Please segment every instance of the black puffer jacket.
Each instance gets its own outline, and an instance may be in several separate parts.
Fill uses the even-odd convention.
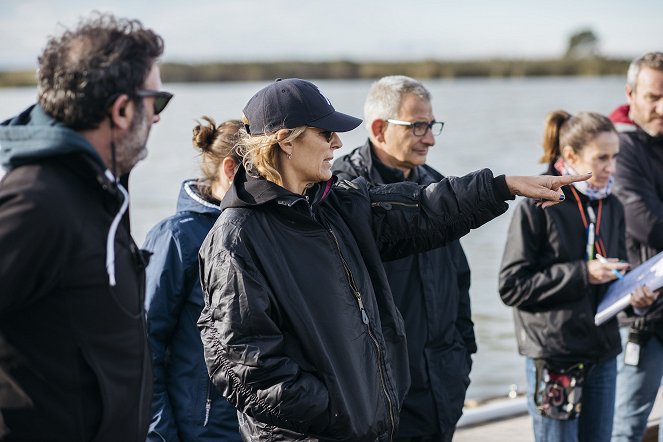
[[[520,354],[532,358],[542,358],[561,363],[590,362],[601,362],[620,354],[621,348],[617,322],[614,318],[597,327],[593,324],[596,309],[609,284],[589,285],[585,257],[587,238],[577,201],[568,187],[564,187],[566,202],[544,209],[539,208],[529,199],[521,201],[515,210],[509,229],[499,277],[499,292],[505,304],[512,306],[516,325],[516,335]],[[626,259],[624,221],[624,211],[617,198],[611,195],[603,200],[599,236],[605,246],[607,257]],[[589,201],[582,194],[578,193],[583,209]],[[597,200],[591,204],[598,215]],[[549,169],[548,174],[556,173]]]
[[[0,126],[1,160],[10,170],[0,184],[0,333],[17,354],[13,363],[5,368],[31,400],[34,406],[17,408],[3,406],[1,412],[10,431],[7,440],[141,442],[145,440],[149,419],[152,380],[143,306],[144,280],[144,261],[130,234],[127,214],[122,215],[128,198],[108,177],[100,157],[83,137],[50,118],[38,105]]]
[[[223,211],[200,251],[201,279],[206,299],[200,322],[208,368],[216,386],[240,411],[240,427],[246,440],[323,440],[360,441],[391,440],[397,427],[398,413],[409,383],[407,354],[402,319],[394,304],[381,261],[440,246],[505,212],[509,195],[503,178],[494,178],[488,169],[462,178],[445,180],[427,187],[409,183],[369,188],[363,178],[331,188],[331,182],[316,184],[305,199],[265,180],[251,178],[241,168],[222,204]]]
[[[412,437],[451,432],[462,414],[472,361],[470,355],[476,352],[476,342],[471,314],[469,290],[470,284],[470,269],[459,240],[454,240],[447,246],[384,263],[385,268],[396,306],[403,315],[408,345],[409,365],[411,376],[411,385],[401,410],[398,437]],[[370,140],[363,145],[335,161],[333,167],[334,173],[342,179],[353,179],[360,176],[373,183],[384,184],[405,181],[402,173],[385,165],[372,153]],[[412,169],[408,180],[425,185],[441,180],[443,176],[426,164]]]

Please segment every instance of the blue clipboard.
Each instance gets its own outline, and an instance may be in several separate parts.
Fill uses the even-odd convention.
[[[599,305],[595,317],[595,323],[597,326],[605,322],[630,305],[630,301],[631,293],[639,286],[645,285],[653,291],[663,287],[663,251],[627,273],[623,279],[619,279],[612,283]]]

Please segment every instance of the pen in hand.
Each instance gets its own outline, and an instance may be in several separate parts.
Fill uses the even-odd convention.
[[[624,275],[617,270],[615,269],[611,269],[612,273],[619,279],[622,280],[624,279]],[[601,255],[597,253],[596,257],[599,261],[600,262],[604,264],[609,262],[606,258]]]

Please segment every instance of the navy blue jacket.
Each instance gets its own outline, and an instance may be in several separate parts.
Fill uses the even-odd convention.
[[[407,339],[411,385],[401,410],[398,437],[413,437],[451,432],[462,413],[472,360],[470,355],[476,352],[476,344],[470,306],[470,269],[465,255],[459,241],[455,239],[446,246],[384,263],[395,304],[403,315]],[[375,184],[386,184],[405,180],[403,175],[383,164],[372,154],[370,142],[335,160],[332,170],[339,178],[350,180],[360,176]],[[426,185],[442,180],[443,176],[426,164],[413,169],[407,180]]]
[[[210,202],[200,194],[196,181],[190,180],[183,183],[179,197],[176,214],[163,220],[148,233],[144,248],[154,253],[147,270],[146,308],[154,374],[153,416],[148,435],[149,441],[240,441],[236,411],[220,394],[210,381],[204,359],[202,341],[196,324],[203,306],[203,297],[199,279],[197,258],[199,247],[220,213],[218,203]]]

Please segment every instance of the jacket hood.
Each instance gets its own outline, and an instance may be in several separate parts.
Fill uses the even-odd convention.
[[[39,105],[34,104],[17,116],[7,120],[0,124],[0,164],[7,170],[23,164],[31,163],[44,158],[79,152],[85,153],[98,163],[102,170],[107,169],[101,158],[89,142],[75,131],[49,116]]]
[[[609,119],[614,123],[615,127],[619,133],[630,133],[631,136],[636,136],[644,145],[663,146],[663,136],[651,136],[633,121],[629,117],[630,106],[627,103],[618,107],[609,115]]]
[[[276,184],[261,177],[257,177],[247,173],[245,168],[241,164],[233,180],[233,184],[226,194],[220,205],[222,211],[227,208],[231,208],[254,207],[274,201],[282,205],[291,206],[300,201],[305,203],[309,201],[312,208],[326,199],[331,192],[333,185],[336,181],[336,177],[332,177],[329,181],[317,183],[308,190],[305,196],[294,193]]]
[[[204,185],[199,180],[191,179],[183,181],[180,191],[177,204],[177,212],[190,212],[212,214],[216,216],[220,213],[220,207],[218,201],[211,200],[203,195],[200,188]]]
[[[104,179],[115,185],[109,188],[116,188],[119,201],[119,208],[109,228],[106,244],[106,266],[110,286],[116,286],[115,267],[115,235],[122,218],[128,209],[129,203],[129,197],[127,191],[106,167],[100,156],[88,141],[78,133],[50,116],[36,103],[17,116],[3,122],[0,126],[0,164],[8,170],[27,164],[34,163],[46,158],[75,153],[80,153],[100,168],[97,172],[97,180]]]
[[[629,116],[630,107],[628,104],[624,104],[619,106],[609,115],[609,119],[613,122],[618,132],[625,132],[636,131],[638,128],[637,124],[631,120]]]

